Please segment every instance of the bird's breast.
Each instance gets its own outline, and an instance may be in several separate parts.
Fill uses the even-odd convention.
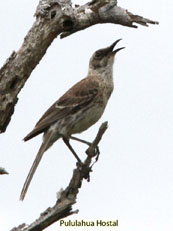
[[[75,115],[74,116],[75,122],[72,128],[71,132],[73,132],[70,134],[80,133],[86,130],[98,121],[102,115],[104,111],[105,107],[105,105],[99,103],[90,107],[86,110]]]

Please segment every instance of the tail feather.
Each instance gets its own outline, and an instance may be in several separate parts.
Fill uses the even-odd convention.
[[[31,168],[26,179],[21,192],[20,199],[20,200],[24,200],[25,196],[32,179],[35,172],[41,160],[44,153],[48,148],[49,146],[49,142],[52,136],[52,132],[49,132],[45,134],[43,142],[33,163]]]

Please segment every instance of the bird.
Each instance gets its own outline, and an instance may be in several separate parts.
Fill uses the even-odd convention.
[[[78,162],[81,163],[80,159],[72,147],[69,141],[72,137],[73,134],[80,133],[86,130],[98,121],[102,115],[104,111],[108,101],[112,93],[114,88],[113,77],[113,68],[114,60],[116,53],[126,47],[115,49],[114,48],[121,39],[119,39],[109,46],[105,48],[100,49],[94,52],[89,61],[89,67],[87,77],[83,79],[76,84],[72,87],[49,108],[43,115],[37,123],[34,128],[24,139],[25,142],[42,133],[43,133],[43,140],[35,159],[29,172],[22,189],[20,196],[20,200],[24,200],[25,196],[34,174],[43,156],[44,152],[48,150],[52,146],[54,142],[61,138],[70,150],[74,155]],[[77,138],[75,140],[83,141]]]

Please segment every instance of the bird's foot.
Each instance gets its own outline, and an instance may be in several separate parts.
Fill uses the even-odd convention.
[[[100,152],[98,145],[95,147],[94,148],[93,143],[83,140],[73,136],[71,136],[70,139],[75,140],[82,143],[86,144],[90,147],[86,150],[86,153],[87,155],[92,157],[96,156],[96,159],[94,160],[98,161],[99,156]]]
[[[93,147],[92,143],[89,148],[86,150],[86,154],[89,156],[94,157],[95,155],[95,161],[97,162],[99,158],[100,152],[98,144],[96,147]]]

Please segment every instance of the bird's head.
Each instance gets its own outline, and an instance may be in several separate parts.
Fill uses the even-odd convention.
[[[121,39],[120,39],[116,41],[110,46],[102,49],[100,49],[95,52],[94,53],[90,59],[89,65],[89,69],[93,71],[95,70],[96,71],[100,72],[99,70],[107,69],[111,68],[112,69],[114,61],[115,56],[117,52],[125,48],[126,47],[122,47],[114,50],[114,48],[116,45]]]

